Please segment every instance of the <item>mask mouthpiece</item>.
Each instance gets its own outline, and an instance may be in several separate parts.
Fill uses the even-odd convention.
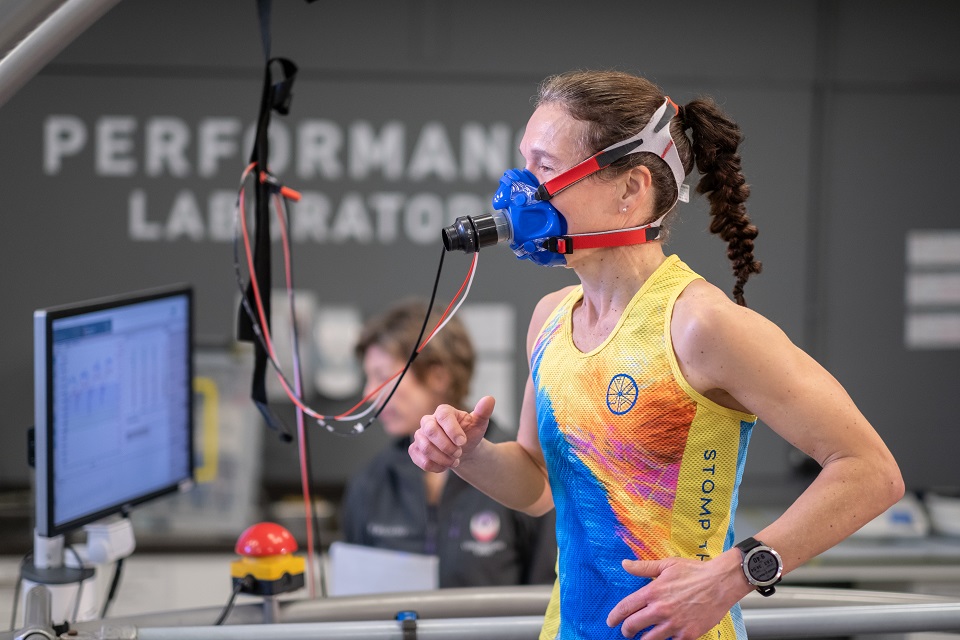
[[[442,229],[443,244],[446,251],[460,250],[466,253],[476,253],[480,248],[508,241],[512,238],[511,227],[507,218],[502,211],[491,213],[486,213],[475,216],[463,216],[456,219],[453,224]]]

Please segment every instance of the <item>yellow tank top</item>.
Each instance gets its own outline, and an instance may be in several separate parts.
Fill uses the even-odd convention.
[[[687,285],[700,277],[675,256],[669,256],[636,294],[605,341],[588,353],[580,352],[572,340],[572,311],[582,298],[582,287],[575,288],[558,306],[542,327],[530,359],[535,386],[539,437],[548,468],[551,487],[557,511],[558,577],[540,640],[622,638],[620,628],[607,628],[606,617],[615,604],[650,581],[630,575],[620,566],[623,559],[657,559],[676,556],[706,561],[732,546],[735,507],[749,438],[757,417],[720,406],[695,391],[682,376],[672,344],[670,322],[675,301]],[[747,638],[738,605],[705,638]]]

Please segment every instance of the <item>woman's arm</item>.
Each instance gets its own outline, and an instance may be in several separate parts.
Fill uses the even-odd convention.
[[[789,340],[779,328],[755,312],[732,303],[721,291],[701,280],[688,286],[676,303],[670,331],[682,373],[694,390],[722,405],[756,414],[767,426],[823,466],[820,474],[782,516],[755,536],[780,553],[786,573],[833,546],[887,509],[903,495],[903,483],[897,464],[881,439],[835,378]],[[706,562],[674,558],[651,562],[625,561],[624,568],[635,575],[658,578],[622,601],[611,612],[607,622],[613,626],[622,622],[625,635],[656,625],[652,640],[670,636],[697,637],[715,625],[725,612],[752,589],[741,572],[741,554],[735,547]]]
[[[481,399],[472,413],[442,404],[433,414],[424,417],[409,449],[411,457],[416,464],[427,471],[439,471],[450,468],[478,489],[506,506],[536,516],[544,514],[553,507],[543,455],[540,448],[537,430],[535,398],[532,376],[528,376],[523,398],[516,442],[491,443],[483,438],[494,406],[494,398],[487,396]],[[528,361],[539,330],[549,315],[570,289],[566,288],[545,296],[538,304],[532,316],[527,335],[527,351]]]
[[[672,328],[676,353],[685,377],[696,390],[725,406],[742,407],[754,414],[779,435],[818,462],[823,470],[793,505],[777,521],[756,536],[780,552],[787,572],[846,538],[902,497],[904,489],[899,469],[888,448],[836,379],[808,355],[794,345],[777,326],[753,311],[731,303],[718,289],[702,281],[690,285],[677,303]]]

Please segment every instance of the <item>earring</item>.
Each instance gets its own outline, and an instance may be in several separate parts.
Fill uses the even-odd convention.
[[[628,208],[625,206],[620,210],[624,213],[626,213]]]

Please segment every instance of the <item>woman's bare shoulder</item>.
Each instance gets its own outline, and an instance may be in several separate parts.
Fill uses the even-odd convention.
[[[544,295],[537,304],[532,314],[528,330],[528,348],[536,338],[547,319],[553,311],[578,285],[571,285]]]
[[[772,354],[787,355],[797,349],[778,326],[760,314],[746,307],[738,305],[717,287],[702,279],[689,284],[677,299],[671,321],[671,333],[674,350],[684,372],[692,378],[690,382],[695,387],[716,385],[723,388],[729,377],[740,368],[749,366],[758,358],[769,358]],[[699,385],[693,380],[704,378]]]

